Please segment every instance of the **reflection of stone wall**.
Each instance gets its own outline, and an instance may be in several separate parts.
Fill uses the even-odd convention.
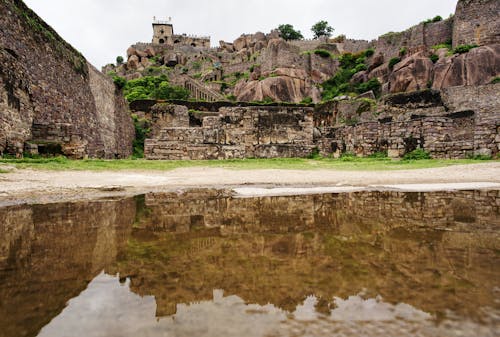
[[[124,249],[130,226],[135,216],[135,202],[131,199],[123,201],[91,202],[73,204],[58,204],[34,206],[19,206],[0,209],[0,275],[0,325],[2,329],[1,336],[33,336],[65,307],[67,301],[80,293],[86,287],[87,283],[101,271],[115,261],[117,254]]]
[[[250,303],[272,304],[291,311],[309,295],[314,294],[324,303],[334,296],[347,297],[365,289],[368,296],[382,295],[389,303],[407,303],[432,314],[443,314],[448,309],[477,319],[477,307],[492,305],[492,293],[499,272],[485,266],[498,260],[494,253],[499,247],[498,228],[500,224],[499,191],[461,192],[418,193],[376,192],[329,195],[235,199],[211,195],[201,199],[199,193],[178,195],[152,194],[146,196],[145,210],[132,235],[134,243],[120,261],[118,271],[121,276],[131,275],[131,289],[141,295],[154,295],[157,302],[157,316],[174,315],[177,303],[191,303],[211,299],[213,289],[224,289],[226,294],[235,294]],[[144,257],[138,257],[134,252],[148,252]]]

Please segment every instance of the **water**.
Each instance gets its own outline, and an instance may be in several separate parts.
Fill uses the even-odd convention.
[[[370,192],[308,196],[237,199],[225,197],[216,191],[194,191],[181,194],[153,194],[127,199],[0,208],[0,298],[0,336],[373,336],[500,336],[500,191],[477,191],[425,193]]]

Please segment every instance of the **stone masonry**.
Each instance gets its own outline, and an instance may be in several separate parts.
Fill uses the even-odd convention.
[[[152,138],[145,140],[145,155],[147,159],[169,159],[173,160],[188,159],[218,159],[251,158],[300,157],[305,157],[311,154],[313,150],[313,109],[304,107],[261,107],[257,106],[243,107],[221,107],[217,114],[209,114],[201,118],[203,124],[192,127],[189,126],[189,113],[187,107],[163,104],[152,107],[153,116],[160,114],[164,117],[154,117],[153,130]],[[170,119],[170,125],[159,129],[155,128],[154,124],[164,123]],[[204,114],[201,112],[191,112],[191,114]]]
[[[74,158],[94,157],[113,158],[121,158],[131,155],[134,129],[125,100],[116,89],[112,80],[98,71],[86,61],[84,57],[64,40],[20,0],[7,0],[0,3],[0,67],[0,155],[5,153],[20,156],[25,152],[33,154],[40,153],[58,153]]]
[[[346,153],[353,153],[359,156],[367,156],[384,151],[391,157],[400,157],[418,148],[426,150],[435,158],[465,158],[476,155],[495,156],[500,152],[500,102],[498,95],[500,83],[482,86],[452,87],[441,92],[429,90],[391,95],[374,105],[365,99],[339,101],[314,108],[298,105],[256,106],[219,103],[201,103],[204,112],[193,109],[193,103],[157,104],[152,107],[143,106],[152,122],[152,133],[145,143],[145,155],[147,159],[208,159],[306,157],[318,150],[322,155],[338,157]]]

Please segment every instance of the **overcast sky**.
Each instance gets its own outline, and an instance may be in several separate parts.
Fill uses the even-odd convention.
[[[172,17],[176,35],[181,33],[212,36],[212,46],[218,46],[219,39],[231,42],[243,33],[268,32],[282,23],[290,23],[300,30],[306,38],[312,38],[310,27],[319,20],[327,20],[335,29],[334,35],[344,34],[351,38],[371,40],[389,31],[401,31],[423,20],[439,15],[445,18],[454,12],[457,0],[330,0],[253,0],[249,1],[223,0],[81,0],[24,0],[28,5],[64,38],[84,54],[89,61],[99,68],[107,63],[114,62],[117,55],[124,55],[127,47],[136,42],[150,42],[152,35],[151,23],[153,16],[160,18]]]

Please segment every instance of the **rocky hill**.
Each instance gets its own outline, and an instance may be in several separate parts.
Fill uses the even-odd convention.
[[[184,86],[187,81],[197,81],[197,90],[191,90],[194,97],[209,100],[220,100],[222,96],[229,100],[248,101],[318,102],[353,93],[361,94],[365,91],[372,91],[376,97],[391,93],[407,92],[429,88],[440,90],[453,86],[482,85],[497,81],[500,73],[500,21],[498,17],[500,2],[493,0],[459,0],[455,15],[445,20],[439,17],[425,21],[403,32],[386,34],[373,41],[350,40],[342,36],[332,39],[284,41],[277,32],[243,35],[231,43],[220,41],[220,47],[211,49],[186,46],[165,46],[146,43],[138,43],[127,50],[128,62],[117,67],[110,65],[105,68],[105,72],[112,72],[129,80],[160,73],[168,75],[172,83]]]
[[[94,157],[103,157],[107,158],[126,157],[131,154],[134,135],[133,123],[128,112],[128,107],[120,92],[116,91],[114,83],[88,63],[82,55],[66,42],[20,0],[5,0],[0,3],[0,100],[0,154],[10,154],[20,156],[24,153],[39,154],[47,153],[62,154],[75,158]]]

